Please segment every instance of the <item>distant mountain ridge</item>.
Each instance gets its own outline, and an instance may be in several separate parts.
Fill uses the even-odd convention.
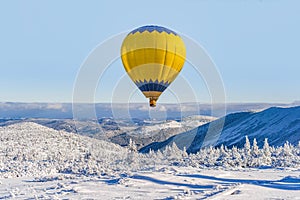
[[[29,118],[66,119],[73,119],[73,107],[72,103],[28,103],[6,102],[0,102],[0,119],[8,118],[12,119]],[[149,115],[149,107],[147,103],[134,103],[128,104],[117,103],[113,104],[109,103],[100,103],[92,104],[84,103],[82,104],[76,104],[75,108],[80,110],[80,117],[84,117],[87,116],[87,112],[96,110],[97,116],[99,118],[103,117],[124,118],[132,117],[140,119],[152,118]],[[164,119],[175,119],[192,115],[202,115],[218,117],[222,117],[224,114],[223,110],[224,106],[216,104],[214,114],[212,114],[212,104],[194,103],[168,104],[159,104],[156,109],[157,116],[163,116]],[[296,101],[291,104],[267,103],[230,103],[226,104],[226,113],[232,113],[253,110],[260,110],[275,106],[284,106],[286,107],[294,105],[300,105],[300,101]],[[116,110],[118,114],[114,116]],[[130,115],[127,114],[129,110]]]
[[[241,147],[244,145],[246,134],[251,141],[256,138],[260,147],[263,145],[264,138],[268,138],[269,144],[273,146],[282,146],[287,141],[296,146],[300,140],[300,106],[287,108],[274,107],[258,112],[243,112],[230,114],[225,117],[225,121],[223,129],[215,145],[216,146],[220,146],[222,145],[230,147],[234,146]],[[222,118],[201,126],[195,129],[173,136],[162,142],[158,142],[150,144],[139,151],[143,152],[147,152],[151,149],[153,150],[164,149],[167,145],[171,145],[174,141],[179,148],[187,147],[187,152],[193,153],[198,152],[200,148],[205,147],[204,140],[207,131],[209,127],[214,128],[214,126],[218,126],[224,118]]]

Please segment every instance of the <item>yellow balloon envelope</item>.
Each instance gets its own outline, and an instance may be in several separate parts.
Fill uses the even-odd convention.
[[[156,106],[156,102],[162,93],[174,80],[182,69],[185,61],[186,53],[184,42],[180,36],[172,30],[159,26],[143,26],[132,31],[127,35],[123,42],[121,49],[121,56],[124,67],[129,76],[142,92],[145,96],[145,97],[150,99],[150,106],[154,107]]]

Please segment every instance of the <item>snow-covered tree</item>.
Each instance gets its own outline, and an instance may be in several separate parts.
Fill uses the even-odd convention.
[[[219,162],[219,166],[220,165],[221,165],[220,153],[220,149],[212,147],[212,146],[209,147],[203,150],[204,162],[205,166],[217,166],[215,165]],[[218,160],[219,159],[220,159],[219,161]]]
[[[177,146],[175,142],[173,142],[171,146],[167,146],[163,152],[163,154],[169,161],[180,160],[182,159],[182,152]]]
[[[262,164],[265,165],[269,166],[270,165],[272,160],[271,161],[271,156],[270,147],[268,143],[268,139],[266,138],[265,137],[263,148],[262,160]]]
[[[228,150],[225,146],[224,148],[224,145],[221,145],[218,159],[217,160],[217,165],[222,166],[227,166],[228,164],[228,162],[227,162],[230,156],[229,155]]]
[[[242,156],[243,160],[243,166],[246,167],[250,166],[251,164],[251,145],[247,135],[245,138],[245,142]]]
[[[185,158],[188,157],[188,153],[187,152],[186,147],[185,145],[182,151],[182,155],[184,159]]]
[[[292,156],[292,148],[293,148],[291,144],[287,141],[286,142],[284,145],[282,150],[281,155],[286,157],[287,156]]]
[[[249,161],[248,163],[250,167],[256,167],[260,166],[260,160],[261,162],[260,158],[261,154],[260,153],[259,147],[258,147],[256,138],[253,139],[253,144],[251,150],[251,158],[250,156]]]
[[[166,161],[164,158],[164,157],[163,153],[159,150],[157,150],[156,155],[155,163],[158,164],[163,163],[161,162]]]
[[[244,149],[245,155],[250,156],[251,154],[251,146],[248,136],[245,136],[245,140]]]
[[[259,147],[258,147],[256,138],[253,139],[252,152],[251,150],[252,156],[257,158],[258,157],[260,152],[259,151]]]
[[[137,147],[134,141],[130,138],[128,147],[129,151],[135,152],[139,151],[137,149]]]
[[[241,166],[242,162],[242,158],[240,153],[239,152],[237,147],[236,149],[235,145],[231,150],[231,162],[229,164],[234,167],[238,167]]]

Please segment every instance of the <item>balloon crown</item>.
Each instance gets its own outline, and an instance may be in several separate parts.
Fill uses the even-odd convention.
[[[161,26],[153,25],[145,25],[147,26],[143,26],[135,29],[128,34],[135,34],[137,32],[143,33],[143,32],[147,31],[151,33],[151,32],[156,31],[160,33],[165,32],[169,34],[179,35],[177,33],[167,28]]]

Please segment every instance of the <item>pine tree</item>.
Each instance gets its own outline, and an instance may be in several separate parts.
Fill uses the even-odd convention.
[[[296,149],[296,154],[300,160],[300,141],[299,141],[297,146]]]
[[[188,155],[185,145],[182,151],[184,152],[182,152],[182,156],[183,158],[187,158],[188,156]]]
[[[133,152],[137,152],[137,150],[138,152],[137,147],[134,141],[130,138],[129,144],[128,147],[129,151]]]
[[[251,151],[251,156],[249,160],[250,166],[252,167],[256,167],[260,166],[260,162],[259,155],[260,157],[260,152],[259,148],[257,144],[256,138],[254,138],[253,141],[253,143]]]
[[[166,146],[164,150],[162,152],[163,156],[168,159],[170,157],[171,153],[171,148],[168,144],[168,146]]]
[[[170,148],[170,157],[168,157],[172,160],[181,160],[182,158],[182,153],[181,151],[177,146],[175,142],[173,142],[171,147]]]
[[[286,143],[284,145],[282,153],[283,153],[283,156],[291,156],[292,155],[291,148],[292,150],[292,146],[287,140]]]
[[[203,153],[205,157],[204,162],[205,160],[205,165],[209,167],[210,166],[215,166],[217,163],[218,158],[219,160],[220,154],[220,150],[212,147],[212,146],[209,147],[204,149],[203,152],[205,153]],[[221,165],[220,162],[219,165]]]
[[[294,155],[293,154],[293,149],[294,147],[287,141],[284,145],[283,147],[279,147],[277,151],[277,156],[276,160],[277,160],[276,164],[282,167],[288,167],[292,166],[295,159]]]
[[[251,146],[250,142],[248,138],[248,136],[245,137],[244,151],[247,156],[250,156],[251,152]]]
[[[268,139],[266,138],[265,137],[263,149],[262,162],[263,164],[268,166],[271,165],[271,155],[270,148],[268,143]]]
[[[153,157],[151,161],[152,161],[154,169],[156,169],[157,164],[158,165],[161,165],[168,164],[168,162],[167,158],[164,154],[164,150],[159,150],[159,149],[153,153],[156,155]]]
[[[159,150],[157,150],[156,155],[155,163],[162,163],[160,162],[165,161],[163,153]]]
[[[150,149],[148,153],[149,157],[152,158],[154,157],[155,153],[150,147]]]
[[[227,166],[228,162],[227,164],[229,158],[228,149],[222,144],[220,148],[219,158],[217,160],[218,165],[221,166]]]
[[[248,136],[246,136],[245,139],[244,149],[243,156],[244,166],[248,167],[249,166],[251,165],[251,146],[250,142],[248,138]]]
[[[238,150],[239,149],[234,146],[231,150],[231,154],[232,162],[230,163],[232,167],[233,166],[237,167],[241,166],[242,160],[242,158]]]
[[[259,147],[258,147],[256,138],[254,138],[253,141],[252,152],[252,156],[256,158],[259,156]]]
[[[137,148],[134,141],[131,139],[130,139],[128,147],[129,153],[128,151],[127,158],[125,160],[126,164],[130,166],[132,169],[136,169],[138,167],[139,159],[137,151]]]

